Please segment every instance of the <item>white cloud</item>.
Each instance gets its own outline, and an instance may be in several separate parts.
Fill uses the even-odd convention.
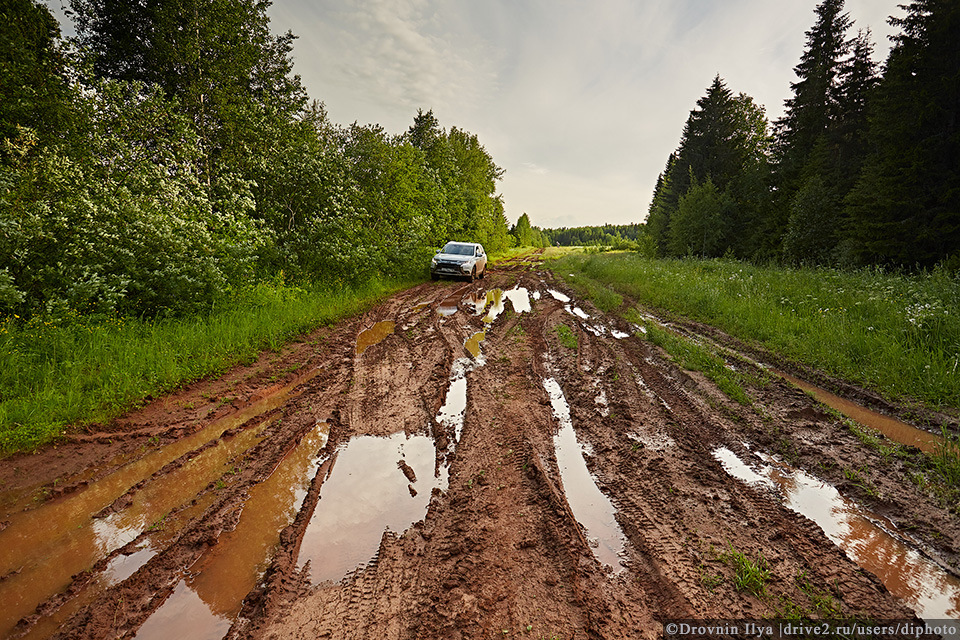
[[[819,0],[483,0],[275,0],[269,11],[275,33],[291,30],[300,37],[295,44],[295,66],[311,96],[325,102],[332,119],[343,124],[374,122],[397,134],[409,127],[418,108],[433,109],[443,127],[458,126],[475,134],[505,172],[502,186],[508,218],[515,221],[525,210],[538,227],[637,222],[644,218],[657,176],[678,143],[685,120],[716,74],[724,78],[731,90],[746,93],[765,106],[771,120],[780,115]],[[886,16],[896,12],[898,0],[846,0],[856,28],[871,27],[880,60],[888,49]],[[47,0],[56,13],[59,0]]]

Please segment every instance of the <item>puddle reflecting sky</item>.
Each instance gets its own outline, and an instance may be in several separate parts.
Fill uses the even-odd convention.
[[[818,524],[830,540],[839,546],[853,562],[877,575],[889,591],[915,610],[918,616],[926,620],[957,619],[960,615],[960,580],[949,574],[891,533],[896,528],[889,521],[864,511],[851,501],[845,498],[833,487],[799,470],[795,470],[769,456],[760,455],[766,464],[758,469],[751,468],[724,446],[712,452],[730,475],[748,484],[760,484],[774,489],[783,496],[788,507]]]
[[[623,570],[621,559],[625,549],[625,538],[614,516],[616,511],[609,499],[601,492],[586,465],[584,458],[584,448],[578,443],[570,415],[569,408],[559,383],[553,378],[543,379],[543,385],[550,398],[554,416],[560,424],[559,432],[554,436],[554,444],[565,496],[578,522],[583,525],[591,542],[595,556],[603,564],[609,565],[618,572]]]
[[[249,428],[206,449],[177,469],[157,480],[149,482],[135,494],[129,506],[104,518],[92,519],[92,514],[107,506],[134,484],[160,467],[239,423],[240,416],[220,421],[183,440],[158,450],[83,490],[20,515],[21,519],[0,533],[0,568],[4,572],[20,569],[18,573],[0,582],[0,637],[6,634],[21,617],[32,612],[38,604],[68,585],[74,575],[89,569],[100,559],[131,541],[172,510],[193,499],[199,491],[224,473],[230,466],[230,460],[256,444],[264,424]]]
[[[162,639],[173,637],[193,640],[222,638],[239,612],[243,599],[254,587],[266,569],[283,529],[293,521],[309,488],[312,478],[326,456],[322,452],[329,435],[329,423],[321,422],[284,458],[269,477],[252,488],[235,529],[222,534],[215,545],[203,554],[190,569],[190,576],[180,582],[175,591],[141,628],[136,637],[141,640]]]
[[[368,436],[353,438],[333,454],[320,494],[320,498],[301,545],[298,565],[303,566],[309,559],[311,580],[315,584],[327,581],[338,581],[349,572],[372,559],[377,552],[383,532],[389,529],[399,534],[424,516],[434,487],[445,488],[447,481],[446,467],[441,468],[438,476],[434,474],[436,455],[433,440],[425,436],[407,436],[402,432],[387,438]],[[397,464],[402,459],[415,471],[417,482],[411,484]],[[415,488],[416,496],[412,496],[408,486]]]

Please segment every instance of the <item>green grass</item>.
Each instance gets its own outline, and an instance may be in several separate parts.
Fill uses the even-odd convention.
[[[575,351],[578,347],[578,341],[577,337],[568,326],[561,324],[557,326],[555,330],[557,334],[559,342],[564,346]]]
[[[782,356],[877,390],[889,397],[914,398],[938,407],[960,407],[960,276],[940,270],[912,275],[895,274],[872,269],[849,272],[825,269],[760,267],[729,260],[656,260],[630,253],[568,254],[547,265],[574,285],[582,280],[601,284],[644,305],[711,324],[742,340],[753,341]]]
[[[364,310],[381,297],[402,287],[397,284],[373,283],[362,288],[333,291],[282,286],[258,285],[247,289],[205,317],[145,320],[116,317],[106,318],[73,317],[56,322],[35,318],[26,320],[13,316],[0,319],[0,456],[37,447],[62,435],[71,426],[106,421],[143,402],[149,396],[165,393],[189,381],[220,374],[233,365],[254,359],[264,349],[278,349],[296,336]]]
[[[772,577],[766,560],[761,554],[756,561],[752,561],[743,553],[730,546],[719,558],[730,565],[734,568],[733,584],[739,592],[748,592],[760,597],[766,596],[766,582]]]
[[[696,343],[690,339],[651,324],[646,324],[646,338],[669,353],[676,363],[684,369],[701,372],[714,382],[723,393],[740,404],[748,407],[752,403],[744,388],[744,375],[727,367],[725,360],[706,347]]]

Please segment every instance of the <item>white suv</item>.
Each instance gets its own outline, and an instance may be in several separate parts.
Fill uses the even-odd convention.
[[[431,259],[431,280],[437,280],[440,276],[466,277],[472,280],[484,277],[486,272],[487,258],[483,247],[479,243],[449,242]]]

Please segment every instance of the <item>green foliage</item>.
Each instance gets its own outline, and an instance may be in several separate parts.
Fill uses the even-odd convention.
[[[238,288],[257,281],[322,282],[337,286],[379,278],[422,276],[433,246],[452,238],[483,242],[491,253],[510,245],[502,201],[495,190],[502,173],[474,135],[455,127],[444,131],[432,113],[419,113],[409,133],[390,137],[378,126],[340,128],[330,123],[321,102],[308,105],[290,61],[292,35],[271,36],[265,1],[219,0],[207,3],[117,3],[110,0],[72,0],[83,64],[64,70],[58,52],[56,24],[44,8],[17,0],[10,16],[17,28],[0,50],[0,81],[11,84],[24,96],[39,96],[37,85],[57,87],[61,72],[76,78],[78,92],[53,96],[66,101],[74,127],[50,140],[21,111],[0,111],[4,135],[0,168],[0,312],[57,319],[72,311],[152,317],[204,313]]]
[[[769,199],[767,182],[770,142],[764,110],[745,94],[734,95],[718,75],[687,118],[679,148],[669,157],[665,170],[659,177],[649,212],[648,227],[661,255],[696,255],[719,256],[731,251],[736,255],[745,256],[755,254],[762,243],[763,226],[759,223]]]
[[[796,264],[822,265],[831,263],[837,238],[836,218],[830,214],[836,213],[836,205],[821,176],[816,174],[796,194],[791,204],[791,211],[787,234],[784,240],[784,257],[788,262]]]
[[[559,324],[555,329],[560,344],[567,348],[574,350],[578,349],[578,339],[567,325]]]
[[[32,0],[5,0],[0,7],[0,21],[4,25],[0,37],[0,110],[0,140],[18,138],[18,127],[33,130],[43,141],[55,136],[70,122],[70,91],[64,76],[64,60],[58,44],[59,28],[56,21],[46,7]],[[5,157],[5,150],[0,149],[0,161]]]
[[[956,160],[960,154],[960,41],[956,37],[960,24],[960,5],[946,0],[917,0],[906,6],[908,16],[892,21],[904,31],[896,38],[886,64],[884,75],[872,97],[869,136],[873,152],[869,157],[859,181],[847,199],[851,225],[851,251],[858,262],[930,267],[960,251],[960,165]]]
[[[248,215],[252,207],[246,184],[232,176],[223,176],[227,196],[216,201],[201,179],[199,143],[186,119],[176,114],[174,107],[157,89],[134,84],[100,82],[78,103],[86,116],[84,148],[69,153],[58,147],[37,148],[36,139],[27,134],[7,145],[13,159],[4,172],[3,197],[0,201],[0,225],[6,232],[0,239],[0,269],[11,277],[18,294],[4,296],[20,303],[8,308],[25,314],[32,310],[58,317],[72,308],[84,312],[137,314],[182,313],[207,308],[232,283],[246,277],[252,255],[265,240],[256,223]]]
[[[0,319],[0,445],[0,454],[34,448],[59,436],[68,425],[99,422],[120,414],[148,395],[158,395],[188,381],[219,373],[234,364],[254,357],[263,348],[279,349],[289,338],[363,310],[385,294],[399,287],[391,283],[373,282],[357,289],[302,288],[280,285],[258,284],[242,288],[207,315],[187,318],[140,319],[117,316],[87,316],[72,312],[56,321],[34,317],[25,321],[12,315]]]
[[[719,257],[727,247],[727,228],[730,222],[731,210],[736,206],[731,197],[719,191],[709,177],[702,185],[693,180],[689,189],[680,199],[679,205],[671,220],[669,248],[672,254],[681,256],[698,255],[702,257]]]
[[[806,44],[781,118],[775,123],[773,139],[768,138],[762,109],[745,96],[733,96],[718,76],[687,119],[679,146],[659,176],[648,211],[647,228],[660,256],[729,256],[762,264],[782,260],[848,268],[873,265],[928,269],[940,263],[956,270],[960,255],[960,101],[960,6],[949,0],[914,0],[902,6],[907,16],[889,21],[900,30],[879,78],[869,29],[848,37],[853,23],[841,0],[820,0],[815,9],[815,22],[806,33]],[[711,178],[718,192],[730,198],[732,206],[723,208],[721,227],[731,231],[710,251],[703,236],[698,248],[691,238],[690,215],[678,216],[683,198]]]

